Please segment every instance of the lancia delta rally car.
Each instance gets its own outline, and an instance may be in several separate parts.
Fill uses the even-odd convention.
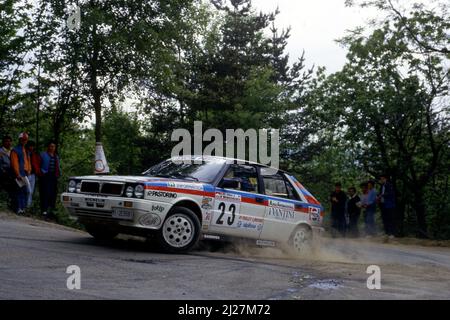
[[[238,238],[252,241],[261,246],[279,246],[301,254],[308,252],[314,240],[322,232],[323,207],[302,185],[295,177],[285,172],[268,167],[257,163],[247,162],[240,164],[230,158],[190,156],[187,162],[185,157],[171,158],[152,167],[140,176],[83,176],[70,178],[67,191],[61,195],[62,203],[71,215],[81,223],[92,236],[98,239],[112,239],[119,233],[143,236],[157,240],[162,249],[169,252],[187,252],[201,239],[229,240]]]

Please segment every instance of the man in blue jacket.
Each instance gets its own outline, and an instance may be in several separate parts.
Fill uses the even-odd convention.
[[[395,232],[394,221],[395,209],[396,205],[395,198],[395,193],[394,188],[392,184],[389,180],[389,176],[386,174],[382,174],[380,177],[381,190],[378,199],[380,206],[381,211],[381,215],[384,227],[385,232],[390,238],[394,237]]]
[[[40,192],[41,208],[44,218],[53,218],[52,210],[55,208],[57,195],[57,183],[58,179],[61,175],[60,159],[56,153],[56,144],[52,141],[47,144],[47,151],[41,153],[40,155],[41,159],[40,174],[39,182],[40,180]]]

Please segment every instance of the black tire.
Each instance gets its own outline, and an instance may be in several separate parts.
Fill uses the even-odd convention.
[[[313,234],[311,228],[305,225],[301,225],[296,227],[296,228],[291,235],[288,245],[288,252],[292,255],[298,257],[305,257],[311,254],[313,250]]]
[[[114,239],[118,234],[119,232],[115,230],[104,227],[98,226],[89,225],[85,225],[85,228],[87,232],[97,240],[102,241],[106,241]]]
[[[184,253],[190,251],[199,241],[201,229],[201,224],[198,218],[193,211],[187,208],[174,206],[168,214],[162,226],[158,231],[156,236],[159,246],[163,251],[171,253]]]

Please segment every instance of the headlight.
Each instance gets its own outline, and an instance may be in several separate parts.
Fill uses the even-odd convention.
[[[138,198],[143,198],[144,194],[144,189],[143,185],[137,185],[134,190],[134,195]]]
[[[76,181],[74,180],[70,180],[69,183],[68,191],[72,193],[75,192],[76,188]]]
[[[126,196],[128,197],[132,197],[133,195],[134,190],[132,186],[128,186],[126,189]]]
[[[76,192],[79,193],[80,193],[81,189],[81,182],[78,182],[76,185]]]

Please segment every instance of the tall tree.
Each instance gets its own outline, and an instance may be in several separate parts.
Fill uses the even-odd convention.
[[[0,129],[1,133],[4,134],[12,129],[10,122],[13,118],[13,106],[17,104],[22,97],[21,93],[22,86],[21,81],[28,75],[25,66],[30,49],[34,46],[32,39],[32,26],[28,12],[31,5],[21,1],[11,0],[2,0],[0,3]]]

